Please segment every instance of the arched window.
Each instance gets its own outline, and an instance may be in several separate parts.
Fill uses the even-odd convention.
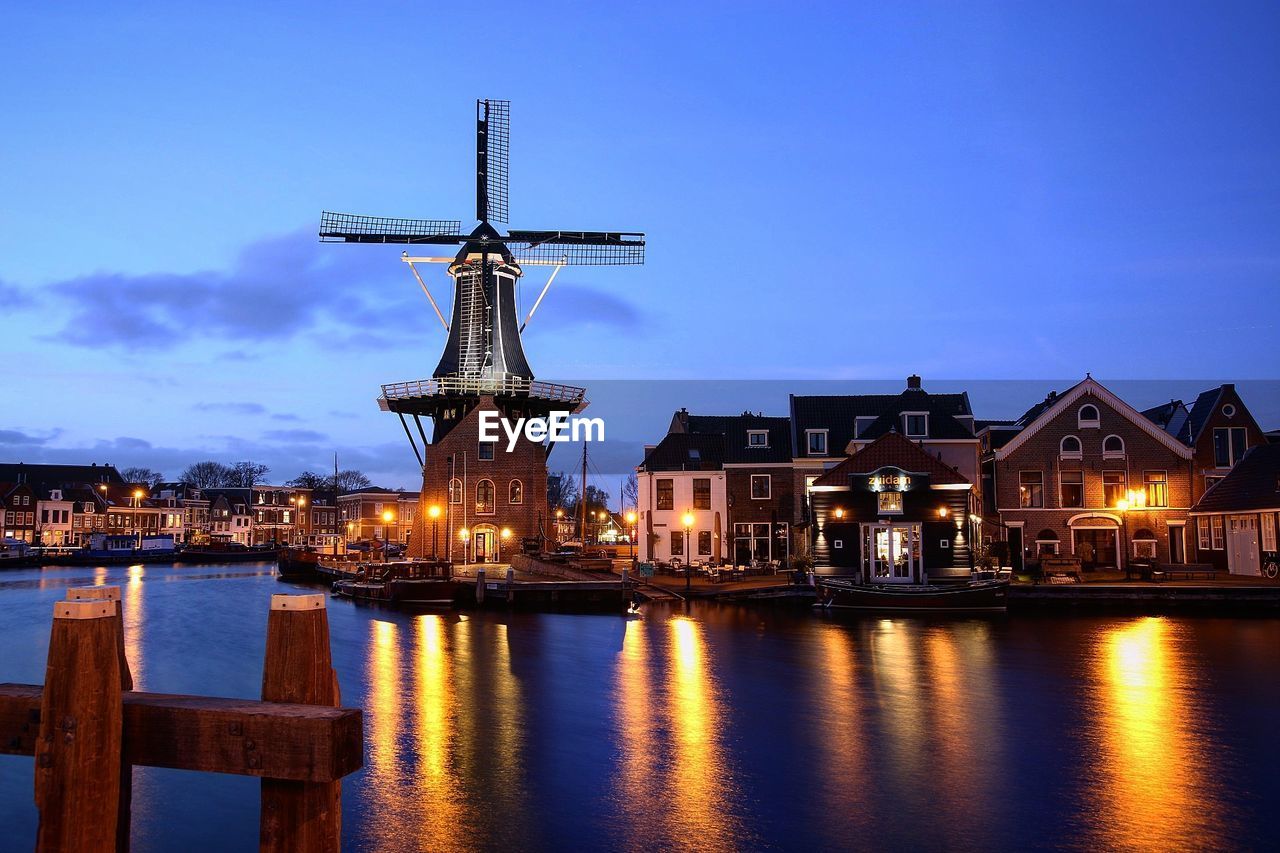
[[[1095,428],[1099,426],[1099,412],[1096,406],[1092,404],[1084,404],[1078,411],[1078,424],[1080,428]]]
[[[1109,435],[1104,439],[1103,446],[1103,452],[1104,458],[1110,458],[1123,457],[1125,452],[1123,439],[1117,435]]]
[[[1076,436],[1068,435],[1061,439],[1060,446],[1061,456],[1068,458],[1080,458],[1082,446],[1080,440]]]
[[[1056,532],[1050,529],[1043,529],[1037,535],[1035,541],[1037,548],[1037,553],[1041,555],[1049,554],[1054,555],[1059,554],[1060,543],[1058,535]]]
[[[1157,541],[1154,532],[1148,528],[1139,528],[1132,537],[1134,558],[1141,559],[1155,559],[1156,555]]]
[[[475,510],[477,514],[493,514],[495,511],[495,491],[493,481],[486,479],[482,479],[477,483],[476,490],[476,508]]]
[[[518,479],[512,479],[509,485],[509,503],[514,504],[522,504],[523,500],[523,487],[522,482]]]
[[[450,480],[449,487],[449,503],[454,504],[461,504],[463,501],[463,492],[461,480],[456,478]]]

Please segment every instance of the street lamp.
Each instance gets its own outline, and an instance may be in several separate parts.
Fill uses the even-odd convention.
[[[465,566],[468,562],[468,544],[470,540],[470,532],[465,526],[459,530],[459,536],[463,544],[463,565]]]
[[[686,595],[690,594],[691,590],[692,556],[691,532],[695,519],[694,513],[686,511],[682,517],[682,521],[684,525],[684,534],[686,577]]]
[[[133,516],[135,527],[135,532],[137,539],[137,548],[141,550],[141,525],[139,520],[140,508],[140,502],[144,492],[140,489],[134,489],[133,496],[135,503],[135,512]]]
[[[1127,528],[1127,514],[1130,509],[1146,507],[1146,495],[1144,491],[1136,490],[1128,490],[1125,496],[1117,501],[1115,507],[1121,514],[1122,519],[1121,526],[1121,548],[1127,580],[1130,574],[1129,569],[1129,561],[1127,551],[1127,541],[1128,537]]]
[[[432,557],[433,560],[437,559],[437,542],[438,520],[441,513],[441,508],[437,505],[431,505],[428,510],[428,514],[432,521],[433,540]]]
[[[629,511],[626,515],[626,520],[630,528],[631,561],[634,567],[636,560],[635,540],[636,536],[636,527],[635,527],[637,516],[634,511]]]
[[[504,527],[500,532],[500,539],[498,559],[501,562],[501,548],[504,547],[504,543],[511,537],[512,531],[508,528]]]

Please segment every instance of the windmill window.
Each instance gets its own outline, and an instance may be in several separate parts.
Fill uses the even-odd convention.
[[[1120,458],[1124,456],[1125,451],[1124,442],[1122,438],[1116,435],[1109,435],[1104,439],[1103,446],[1103,454],[1104,458]]]
[[[484,460],[486,461],[494,459],[494,442],[479,442],[477,456],[479,460]]]
[[[509,503],[514,504],[522,504],[523,500],[523,486],[522,481],[515,479],[510,482],[509,487]]]
[[[449,503],[454,504],[461,504],[463,500],[463,492],[461,480],[457,478],[450,479],[449,490]]]
[[[484,478],[477,483],[476,492],[476,508],[475,510],[477,514],[493,514],[495,510],[495,491],[493,481]]]
[[[1061,458],[1077,459],[1081,458],[1082,452],[1082,446],[1080,440],[1075,436],[1069,435],[1062,438],[1060,445],[1060,454]]]
[[[1079,428],[1098,428],[1100,421],[1098,408],[1092,404],[1084,404],[1078,411],[1078,424]]]

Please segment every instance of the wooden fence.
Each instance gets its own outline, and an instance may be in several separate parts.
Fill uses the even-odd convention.
[[[125,851],[129,846],[132,766],[139,765],[261,777],[260,851],[338,851],[341,832],[340,779],[363,766],[363,712],[339,706],[338,685],[332,664],[324,595],[273,595],[270,606],[261,701],[135,692],[126,658],[119,587],[74,588],[55,606],[44,685],[0,684],[0,753],[35,756],[35,799],[39,810],[36,851]]]

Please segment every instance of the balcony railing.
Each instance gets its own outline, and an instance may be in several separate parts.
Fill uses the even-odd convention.
[[[442,377],[383,385],[379,404],[382,409],[388,410],[390,401],[442,396],[488,394],[498,396],[524,396],[576,406],[584,401],[585,388],[508,376],[487,378],[457,377]]]

